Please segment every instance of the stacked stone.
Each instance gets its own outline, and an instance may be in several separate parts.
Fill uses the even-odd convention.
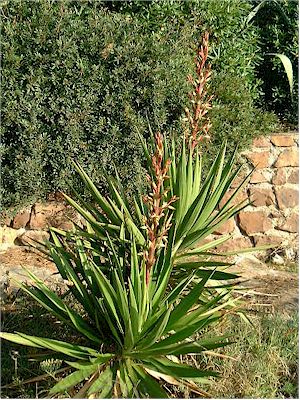
[[[237,215],[236,219],[229,222],[223,226],[221,230],[214,232],[214,234],[229,233],[233,234],[233,239],[227,242],[222,246],[222,250],[226,251],[230,250],[271,244],[280,245],[295,252],[297,248],[298,238],[298,223],[299,211],[298,195],[299,167],[298,134],[292,133],[288,134],[278,134],[267,137],[261,137],[254,140],[251,149],[242,153],[243,162],[246,162],[245,174],[255,167],[248,186],[240,195],[236,202],[248,197],[253,204]]]
[[[0,229],[0,249],[5,249],[13,245],[28,245],[32,244],[36,241],[44,241],[50,237],[49,232],[50,226],[68,231],[72,228],[72,224],[71,220],[78,222],[78,216],[74,210],[63,202],[56,199],[48,202],[35,204],[22,210],[12,219],[7,217],[2,219],[2,225]]]
[[[240,216],[240,220],[248,234],[253,234],[255,245],[274,243],[281,243],[285,244],[294,243],[298,232],[299,204],[298,200],[299,196],[298,186],[299,176],[299,166],[298,135],[275,135],[268,138],[254,140],[254,147],[253,151],[245,155],[253,165],[253,157],[257,156],[261,163],[257,166],[257,170],[253,175],[249,187],[249,192],[254,201],[254,208],[258,210],[256,216],[250,215],[250,219],[255,221],[254,226],[248,225],[249,219],[246,214]],[[258,157],[260,153],[263,154],[262,158]]]

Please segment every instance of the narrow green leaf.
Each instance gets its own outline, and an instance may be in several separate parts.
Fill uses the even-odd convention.
[[[172,329],[173,325],[181,318],[186,315],[186,314],[190,309],[198,300],[208,280],[213,276],[215,271],[210,271],[210,273],[199,282],[201,283],[196,284],[190,291],[180,302],[174,309],[171,314],[169,320],[165,333]]]
[[[77,361],[75,362],[65,361],[66,363],[74,368],[79,369],[85,368],[89,367],[93,365],[97,365],[100,366],[109,361],[113,359],[116,355],[111,353],[106,353],[104,354],[100,354],[96,357],[98,358],[90,358],[89,361]]]
[[[223,261],[214,261],[216,260],[210,261],[200,261],[188,262],[183,260],[179,261],[179,259],[175,265],[175,268],[180,268],[185,270],[189,270],[194,269],[201,267],[217,267],[230,266],[235,264]]]
[[[6,332],[0,332],[0,337],[3,339],[10,341],[14,343],[32,347],[43,348],[43,346],[33,342],[29,339],[27,339],[17,334],[14,334]]]
[[[171,344],[176,344],[184,340],[189,338],[194,334],[198,332],[206,326],[220,319],[220,316],[212,317],[211,316],[194,323],[192,323],[181,329],[176,330],[175,332],[152,347],[153,348],[165,347]]]
[[[246,25],[248,25],[256,15],[261,8],[265,6],[264,5],[270,0],[262,0],[248,15],[245,22],[246,22]]]
[[[99,393],[99,398],[107,398],[111,393],[112,389],[114,385],[115,373],[115,369],[110,367],[111,366],[107,366],[103,372],[101,372],[99,376],[91,386],[87,392],[88,396],[89,396],[95,393]]]
[[[114,212],[108,202],[100,193],[92,181],[82,168],[78,163],[74,162],[74,165],[77,171],[81,177],[83,181],[101,208],[104,212],[110,219],[113,223],[117,224],[121,221],[119,219]],[[63,195],[66,196],[67,202],[71,198],[67,197],[69,196]]]
[[[64,391],[73,387],[77,384],[81,382],[92,375],[92,373],[96,372],[98,368],[99,367],[94,365],[77,371],[69,375],[65,378],[61,380],[53,387],[52,388],[49,393],[51,395],[55,395],[53,394],[64,392]]]
[[[190,366],[173,362],[166,358],[160,357],[162,358],[157,358],[151,359],[151,365],[157,368],[156,370],[162,373],[181,379],[189,379],[193,380],[193,378],[200,378],[210,376],[219,376],[219,374],[215,372],[208,370],[202,370],[194,368]]]
[[[235,279],[239,278],[239,275],[222,271],[215,271],[212,275],[211,270],[207,270],[201,269],[200,270],[196,270],[195,273],[197,276],[203,279],[207,279],[208,277],[213,280],[226,280]]]
[[[164,398],[168,398],[167,394],[164,389],[162,389],[160,385],[140,366],[134,364],[133,367],[135,370],[140,379],[138,386],[138,391],[142,393],[147,397],[152,398],[157,398],[159,399]]]
[[[160,339],[165,330],[168,323],[171,311],[170,307],[160,318],[156,323],[153,330],[149,333],[147,333],[145,338],[141,341],[140,341],[136,347],[137,349],[140,348],[145,349],[151,347],[156,341]]]
[[[179,259],[187,257],[200,255],[206,251],[212,248],[216,247],[225,242],[229,240],[232,236],[230,235],[221,235],[223,236],[219,239],[213,240],[203,245],[201,245],[194,249],[190,250],[187,252],[179,253],[176,257],[176,263],[178,259]]]
[[[97,283],[103,295],[106,306],[109,307],[109,308],[112,313],[115,320],[120,331],[124,334],[123,328],[120,321],[115,304],[116,298],[116,294],[108,279],[105,276],[100,269],[95,266],[91,262],[91,267],[93,270],[96,280]],[[109,321],[107,318],[107,322],[109,323]]]
[[[267,55],[272,55],[278,57],[281,61],[284,67],[287,78],[289,83],[291,98],[293,94],[293,68],[292,64],[290,60],[287,56],[283,54],[273,53],[267,53]]]
[[[13,342],[30,346],[35,347],[40,347],[45,348],[59,352],[77,358],[82,359],[86,359],[91,356],[97,357],[99,353],[93,349],[86,347],[72,344],[52,339],[36,337],[17,332],[16,334],[12,334],[1,332],[0,337]]]

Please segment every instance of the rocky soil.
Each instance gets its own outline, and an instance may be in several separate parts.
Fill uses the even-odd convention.
[[[236,259],[236,265],[229,269],[240,274],[242,278],[241,291],[241,295],[248,299],[250,309],[254,310],[263,307],[269,312],[276,311],[289,314],[292,311],[298,309],[298,273],[271,268],[252,255]],[[42,280],[48,282],[61,282],[55,266],[52,262],[44,258],[43,254],[36,252],[25,246],[14,246],[0,253],[0,295],[3,300],[13,292],[17,291],[17,286],[13,279],[30,282],[22,266],[27,268],[38,276]]]
[[[279,270],[262,262],[252,255],[247,255],[247,257],[243,257],[238,260],[236,266],[232,267],[231,268],[239,273],[244,280],[242,286],[249,289],[245,291],[247,297],[249,297],[251,303],[250,307],[257,308],[265,307],[268,312],[280,311],[281,313],[288,314],[293,311],[298,310],[299,292],[299,284],[298,273],[285,270]]]

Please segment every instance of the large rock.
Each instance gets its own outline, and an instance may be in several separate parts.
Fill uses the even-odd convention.
[[[2,212],[0,215],[0,225],[3,226],[9,226],[7,227],[11,226],[13,218],[8,215],[7,214],[6,212]]]
[[[42,243],[49,239],[50,238],[50,234],[48,232],[42,231],[33,230],[29,230],[24,232],[21,236],[17,238],[17,243],[21,245],[37,245],[37,241]]]
[[[245,178],[248,174],[248,169],[247,171],[245,165],[244,167],[240,172],[235,178],[233,182],[231,184],[231,188],[233,189],[239,187],[242,183]]]
[[[213,233],[214,234],[220,235],[232,233],[235,229],[236,225],[235,224],[234,218],[231,218],[223,224],[217,228],[216,229]]]
[[[216,250],[221,253],[231,252],[240,250],[253,247],[253,245],[250,239],[242,236],[240,237],[230,239],[224,243],[219,246],[218,246]]]
[[[298,205],[298,199],[299,193],[298,189],[282,186],[280,187],[275,187],[275,192],[279,208],[282,210],[286,208],[292,208]]]
[[[260,235],[255,235],[253,236],[255,245],[256,247],[260,246],[269,245],[273,245],[274,248],[280,245],[283,241],[282,237],[281,236],[273,235],[266,235],[262,234]]]
[[[2,226],[1,228],[0,226],[0,250],[5,250],[9,247],[14,246],[15,244],[16,239],[20,236],[25,232],[25,228],[15,229],[6,226]]]
[[[287,181],[287,177],[286,168],[279,168],[275,169],[275,174],[273,178],[272,179],[272,183],[275,185],[282,185],[286,183]]]
[[[208,236],[196,243],[193,247],[196,248],[200,247],[213,241],[216,240],[217,237],[215,235],[211,234],[208,235]]]
[[[34,230],[45,230],[50,227],[54,227],[63,229],[68,230],[72,228],[72,223],[68,219],[68,214],[70,214],[70,210],[66,206],[64,203],[56,202],[50,202],[45,204],[39,203],[35,204],[31,217],[29,227]]]
[[[299,168],[297,167],[298,168],[293,168],[290,172],[287,179],[287,182],[293,184],[298,184],[299,182]]]
[[[263,183],[270,182],[272,174],[268,169],[263,169],[261,170],[257,170],[253,172],[250,179],[250,183],[253,184]]]
[[[279,229],[287,232],[294,233],[298,233],[299,231],[299,214],[295,212],[288,217],[284,223],[277,228]]]
[[[270,219],[266,213],[262,211],[257,211],[251,212],[243,211],[238,214],[238,220],[239,226],[247,235],[251,235],[255,233],[264,233],[271,229],[272,227],[272,223]]]
[[[259,169],[269,167],[270,163],[270,152],[268,151],[262,151],[258,152],[250,152],[246,154],[245,154],[247,159],[250,161],[253,166]]]
[[[275,197],[273,193],[272,188],[252,188],[254,187],[250,188],[250,200],[253,201],[253,205],[256,207],[261,206],[269,206],[275,204]]]
[[[28,224],[30,219],[31,211],[30,209],[26,209],[21,211],[14,217],[12,226],[16,229],[23,228],[25,228],[27,224]]]
[[[253,147],[260,147],[258,148],[262,147],[262,148],[266,147],[270,147],[271,144],[269,138],[261,136],[262,137],[255,138],[253,141]]]
[[[237,205],[248,198],[247,193],[245,188],[242,188],[238,193],[234,199],[232,200],[231,205]],[[219,204],[219,208],[223,207],[225,204],[235,192],[235,189],[229,189],[226,193],[222,199]]]
[[[289,135],[273,135],[275,136],[271,136],[270,141],[271,139],[272,144],[279,147],[289,147],[294,145],[294,141],[293,136]]]
[[[295,148],[285,149],[282,153],[280,153],[274,165],[276,168],[283,167],[294,167],[299,166],[299,158],[298,160],[299,155],[298,150]]]

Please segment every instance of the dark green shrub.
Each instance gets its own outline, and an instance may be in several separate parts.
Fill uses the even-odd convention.
[[[190,41],[189,32],[179,31],[179,26],[170,27],[167,37],[158,33],[149,36],[139,22],[119,14],[106,12],[99,3],[53,2],[34,2],[10,3],[2,9],[6,20],[3,29],[3,105],[4,157],[3,162],[4,194],[3,205],[16,204],[24,200],[29,201],[58,189],[66,189],[71,172],[69,158],[75,158],[85,165],[90,165],[92,175],[98,180],[99,166],[112,172],[112,161],[116,163],[120,175],[130,183],[135,181],[139,170],[139,148],[134,127],[145,128],[147,114],[151,120],[154,113],[162,125],[170,125],[171,121],[178,121],[185,94],[187,64],[192,62],[189,52],[178,44],[180,40]]]
[[[261,104],[264,109],[275,111],[284,122],[291,125],[298,125],[298,20],[298,2],[294,1],[268,1],[262,6],[257,13],[252,22],[258,29],[262,54],[258,67],[258,75],[262,82],[262,89],[263,95],[261,100]],[[292,63],[294,72],[294,77],[293,98],[291,98],[289,84],[281,61],[276,57],[272,57],[267,53],[277,53],[284,54],[289,58]],[[262,1],[251,2],[253,8]]]
[[[257,28],[250,26],[244,29],[244,22],[254,5],[246,1],[224,0],[156,1],[128,1],[119,2],[105,2],[112,11],[116,11],[139,18],[142,24],[148,27],[149,31],[160,29],[167,30],[170,23],[179,23],[185,26],[189,24],[193,27],[193,44],[197,43],[201,32],[206,30],[210,32],[210,44],[212,48],[210,55],[213,73],[210,91],[215,95],[214,106],[212,113],[212,144],[208,149],[211,157],[215,152],[224,138],[228,138],[230,147],[235,147],[238,143],[241,148],[250,143],[251,139],[256,135],[267,133],[276,128],[277,120],[274,114],[263,112],[255,107],[261,100],[261,80],[257,78],[257,68],[261,60],[260,38]]]
[[[256,28],[241,32],[241,24],[251,7],[246,1],[211,0],[182,2],[131,2],[59,1],[42,0],[37,2],[27,1],[17,2],[9,1],[2,5],[2,100],[2,163],[2,204],[4,208],[25,204],[44,197],[50,192],[60,189],[68,191],[70,186],[82,192],[82,188],[72,173],[71,158],[78,160],[101,187],[100,168],[113,173],[113,162],[129,191],[138,183],[142,157],[136,134],[136,128],[146,134],[149,122],[153,129],[178,132],[183,108],[187,100],[188,86],[185,76],[192,71],[194,46],[206,28],[211,32],[213,50],[211,60],[214,73],[211,90],[216,94],[212,119],[214,140],[211,152],[220,145],[220,138],[229,137],[231,147],[237,142],[244,144],[261,130],[270,129],[270,119],[264,125],[264,115],[253,107],[259,92],[254,70],[259,58]]]

